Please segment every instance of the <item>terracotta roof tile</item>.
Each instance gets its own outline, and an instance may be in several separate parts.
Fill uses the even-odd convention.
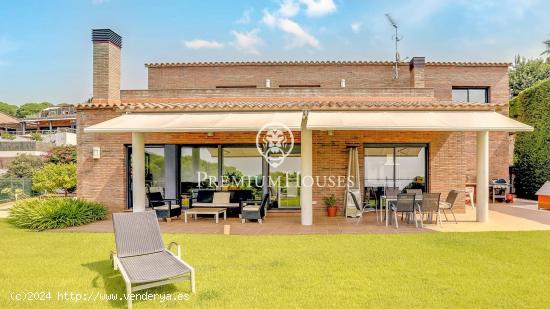
[[[223,62],[225,61],[215,62],[177,62],[155,63],[146,63],[145,66],[149,68],[162,67],[173,67],[196,66],[236,66],[271,65],[350,65],[392,65],[395,63],[391,61],[375,61],[351,60],[347,61],[343,60],[342,61],[320,60],[316,61],[311,61],[235,61]],[[432,62],[426,62],[427,65],[460,66],[510,66],[510,63],[498,62],[465,62],[436,61]],[[408,62],[401,62],[400,65],[408,65]]]
[[[97,102],[82,104],[77,107],[81,109],[112,108],[128,111],[208,111],[231,110],[301,110],[305,109],[316,110],[408,110],[412,109],[435,110],[485,110],[505,106],[504,104],[468,103],[460,103],[448,101],[439,101],[425,97],[411,98],[401,97],[276,97],[224,97],[220,98],[184,98],[162,99],[128,99],[116,104]]]

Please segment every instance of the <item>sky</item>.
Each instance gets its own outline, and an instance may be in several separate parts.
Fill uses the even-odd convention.
[[[550,1],[540,0],[438,0],[369,1],[365,0],[233,0],[229,1],[169,0],[160,1],[120,0],[0,0],[0,101],[16,104],[40,101],[76,103],[83,102],[92,96],[92,57],[91,28],[111,28],[123,37],[122,62],[122,89],[145,89],[147,84],[145,63],[158,62],[277,60],[392,60],[394,56],[393,30],[384,14],[389,13],[397,22],[402,38],[398,46],[401,57],[425,56],[428,61],[497,61],[512,62],[517,54],[530,58],[538,57],[544,49],[543,40],[550,38]]]

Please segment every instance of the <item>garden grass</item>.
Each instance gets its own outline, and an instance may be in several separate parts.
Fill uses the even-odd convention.
[[[183,258],[196,268],[197,276],[197,293],[188,300],[162,302],[158,300],[134,301],[134,308],[184,308],[189,307],[212,308],[416,308],[470,308],[474,307],[527,308],[550,308],[548,293],[550,285],[550,232],[492,232],[488,233],[445,233],[337,235],[244,236],[164,234],[165,242],[177,241],[182,244]],[[84,308],[125,307],[125,301],[57,301],[57,293],[72,292],[84,294],[105,293],[117,293],[122,297],[125,290],[121,275],[112,269],[108,253],[114,249],[114,236],[109,233],[32,232],[12,227],[4,220],[0,220],[1,249],[0,262],[0,308],[61,308],[78,306]],[[10,299],[15,293],[49,291],[52,299],[41,301],[15,301]],[[189,292],[189,283],[185,281],[171,286],[147,290],[150,294]]]

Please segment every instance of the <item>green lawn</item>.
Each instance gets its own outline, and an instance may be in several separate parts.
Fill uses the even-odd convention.
[[[385,235],[246,236],[165,234],[165,241],[177,240],[183,244],[183,255],[197,270],[197,294],[187,301],[161,303],[157,300],[134,302],[134,308],[215,307],[309,308],[320,307],[382,307],[386,308],[431,307],[550,307],[548,292],[550,285],[550,232],[517,232],[513,233],[436,233]],[[0,219],[1,250],[0,261],[0,308],[26,307],[47,308],[67,307],[75,303],[57,301],[57,292],[97,293],[124,293],[123,282],[118,272],[112,270],[108,256],[110,250],[114,249],[114,237],[110,234],[39,232],[29,232],[13,228]],[[10,294],[18,292],[35,292],[50,291],[53,298],[49,301],[10,301]],[[89,308],[123,306],[125,301],[80,302],[79,307]],[[189,291],[188,281],[162,289],[148,290],[152,293],[170,293]]]

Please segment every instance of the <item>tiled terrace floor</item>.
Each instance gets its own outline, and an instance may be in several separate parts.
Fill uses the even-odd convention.
[[[550,230],[550,211],[538,211],[535,202],[522,200],[517,200],[515,204],[504,204],[498,203],[490,206],[489,223],[481,223],[475,222],[475,210],[468,207],[464,214],[457,214],[458,224],[443,221],[442,227],[434,224],[425,224],[425,229],[418,229],[401,221],[398,230],[393,226],[386,227],[383,223],[377,223],[374,214],[370,214],[359,224],[355,224],[355,219],[347,219],[342,217],[330,218],[323,216],[314,217],[314,226],[301,226],[299,216],[285,217],[267,216],[263,224],[259,224],[255,222],[248,222],[243,224],[236,218],[230,218],[226,221],[220,220],[219,224],[215,223],[212,217],[199,218],[197,221],[191,220],[186,224],[180,219],[160,223],[162,232],[173,233],[223,234],[224,225],[230,225],[231,234],[252,235],[299,234],[339,234],[368,233],[404,233],[435,232],[464,232],[487,231],[514,231],[537,230]],[[90,232],[112,232],[112,223],[109,219],[88,225],[66,229],[63,231]]]

